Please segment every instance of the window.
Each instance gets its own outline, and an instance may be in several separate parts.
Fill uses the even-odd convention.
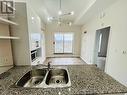
[[[98,52],[102,51],[101,50],[101,46],[102,38],[102,33],[100,34],[99,43],[99,47]]]
[[[55,53],[73,53],[73,33],[55,33],[54,37],[55,41],[54,45],[55,43]]]

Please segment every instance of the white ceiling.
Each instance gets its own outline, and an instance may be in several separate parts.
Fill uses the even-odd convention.
[[[68,21],[72,21],[74,24],[79,25],[83,25],[85,22],[90,16],[91,15],[93,15],[98,12],[98,9],[102,9],[108,6],[117,0],[61,0],[62,2],[62,11],[66,13],[67,12],[75,11],[73,12],[76,13],[72,16],[65,16],[63,19],[63,20]],[[58,15],[59,6],[60,6],[59,4],[60,0],[28,0],[31,6],[35,9],[38,14],[42,19],[45,22],[47,22],[47,17],[57,17]]]

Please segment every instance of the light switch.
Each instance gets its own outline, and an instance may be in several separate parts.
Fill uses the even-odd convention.
[[[127,54],[127,52],[125,51],[121,52],[124,54]]]

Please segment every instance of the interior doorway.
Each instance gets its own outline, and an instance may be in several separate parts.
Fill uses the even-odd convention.
[[[95,47],[94,58],[94,63],[97,64],[97,65],[100,69],[104,71],[105,70],[105,66],[107,54],[108,43],[109,41],[110,27],[105,27],[107,28],[100,29],[96,31]]]
[[[54,39],[55,51],[54,49],[55,53],[56,54],[64,54],[62,53],[71,54],[73,53],[73,33],[55,33],[54,35]]]

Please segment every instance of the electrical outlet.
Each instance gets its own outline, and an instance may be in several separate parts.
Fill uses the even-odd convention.
[[[10,64],[8,62],[8,58],[6,57],[4,57],[4,64]]]
[[[0,66],[3,66],[9,64],[8,58],[6,57],[0,57]]]
[[[3,66],[3,57],[0,57],[0,66]]]
[[[126,51],[122,51],[123,54],[127,54],[127,52]]]

